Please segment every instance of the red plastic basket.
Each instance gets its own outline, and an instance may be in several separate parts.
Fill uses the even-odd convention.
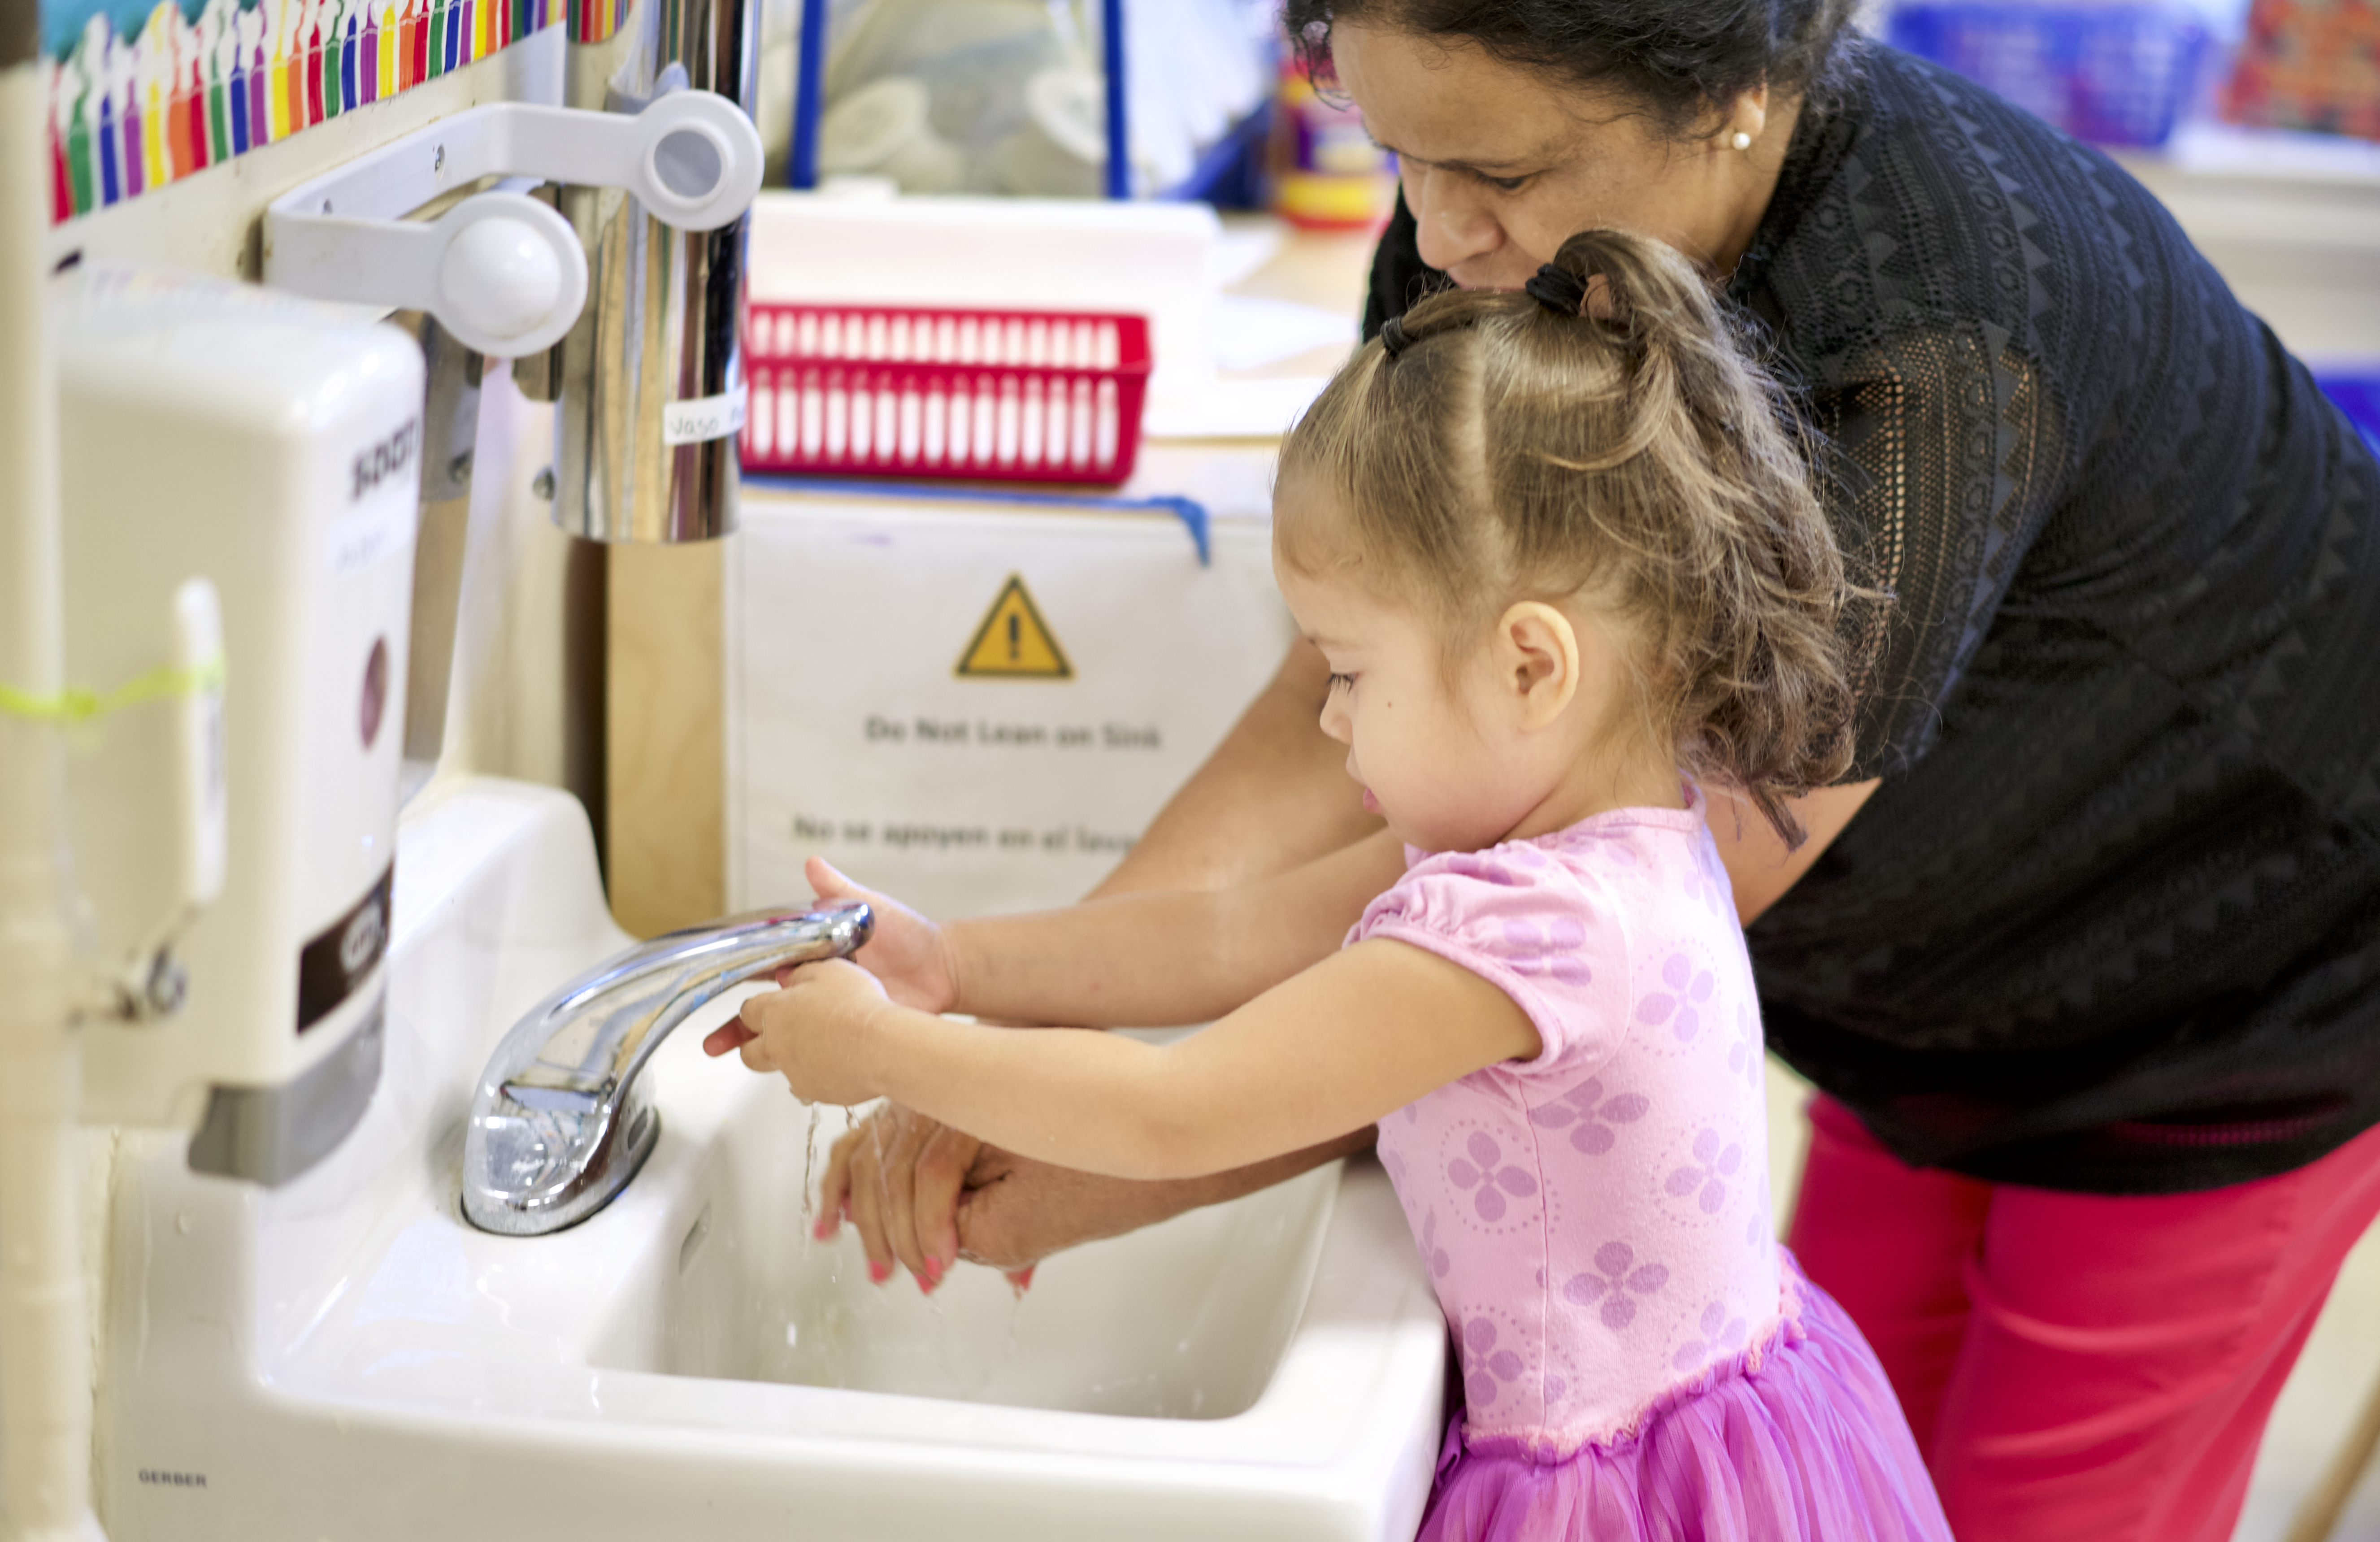
[[[1127,314],[757,302],[749,305],[745,358],[750,395],[742,445],[743,465],[752,471],[1104,484],[1126,480],[1136,459],[1150,359],[1147,319]]]

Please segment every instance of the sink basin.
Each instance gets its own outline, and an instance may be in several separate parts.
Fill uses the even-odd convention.
[[[1018,1295],[995,1270],[964,1267],[929,1299],[904,1277],[881,1287],[869,1282],[856,1237],[810,1243],[803,1196],[845,1122],[843,1109],[825,1110],[815,1126],[773,1082],[740,1090],[711,1147],[703,1196],[678,1244],[675,1267],[657,1270],[659,1290],[622,1300],[589,1353],[597,1366],[1149,1419],[1227,1419],[1247,1414],[1270,1383],[1301,1318],[1338,1195],[1352,1180],[1334,1166],[1235,1203],[1184,1216],[1134,1236],[1075,1250],[1043,1266],[1029,1294]],[[678,1075],[717,1077],[721,1066],[685,1064]]]
[[[574,1229],[540,1239],[490,1236],[461,1220],[454,1198],[468,1094],[485,1055],[512,1019],[564,977],[624,944],[603,910],[582,814],[566,796],[516,784],[472,780],[417,799],[400,831],[386,1069],[367,1121],[324,1164],[282,1190],[261,1191],[187,1172],[178,1139],[126,1136],[115,1160],[99,1416],[103,1519],[114,1538],[417,1538],[435,1536],[786,1537],[1402,1538],[1419,1520],[1440,1432],[1444,1330],[1385,1176],[1360,1160],[1048,1261],[1020,1301],[995,1272],[965,1265],[929,1300],[905,1279],[871,1286],[856,1243],[805,1240],[806,1140],[821,1155],[845,1115],[813,1117],[776,1082],[700,1055],[699,1036],[735,1008],[727,1000],[663,1045],[650,1071],[662,1135],[644,1171],[613,1205]]]

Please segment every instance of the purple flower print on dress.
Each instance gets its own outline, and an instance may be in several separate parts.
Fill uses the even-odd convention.
[[[1696,853],[1694,861],[1684,873],[1682,887],[1687,897],[1701,904],[1714,916],[1732,919],[1734,913],[1731,881],[1713,852],[1706,848]]]
[[[1746,1245],[1757,1249],[1772,1246],[1778,1242],[1772,1197],[1765,1183],[1756,1183],[1753,1185],[1751,1211],[1746,1229]]]
[[[1496,1349],[1499,1334],[1496,1325],[1484,1316],[1471,1319],[1464,1329],[1463,1338],[1465,1360],[1469,1367],[1463,1382],[1468,1402],[1473,1408],[1483,1408],[1494,1402],[1503,1390],[1501,1384],[1516,1380],[1525,1368],[1522,1357],[1510,1349]]]
[[[1536,1195],[1538,1185],[1534,1175],[1522,1167],[1502,1164],[1502,1153],[1497,1142],[1483,1132],[1473,1132],[1467,1143],[1468,1160],[1458,1156],[1449,1162],[1446,1171],[1449,1181],[1459,1190],[1474,1190],[1473,1204],[1482,1219],[1492,1223],[1502,1219],[1507,1208],[1505,1194],[1524,1198]]]
[[[1570,1145],[1585,1155],[1600,1155],[1610,1150],[1618,1140],[1614,1125],[1631,1124],[1643,1118],[1651,1107],[1649,1099],[1638,1093],[1621,1093],[1606,1099],[1600,1078],[1590,1078],[1555,1102],[1530,1111],[1530,1122],[1543,1128],[1570,1128]]]
[[[1641,999],[1634,1013],[1639,1021],[1652,1025],[1669,1022],[1680,1041],[1691,1040],[1699,1029],[1699,1008],[1713,995],[1717,982],[1708,969],[1697,970],[1684,953],[1674,953],[1663,964],[1662,979],[1668,990],[1651,992]]]
[[[1605,1325],[1616,1330],[1625,1329],[1634,1318],[1638,1307],[1630,1295],[1651,1295],[1666,1284],[1670,1270],[1658,1263],[1636,1266],[1633,1247],[1616,1240],[1600,1246],[1594,1257],[1594,1271],[1575,1275],[1564,1285],[1563,1297],[1574,1305],[1586,1306],[1601,1303],[1598,1315]]]
[[[1502,945],[1500,950],[1515,973],[1528,977],[1543,973],[1564,984],[1581,987],[1590,984],[1593,974],[1585,962],[1574,955],[1586,941],[1586,928],[1577,917],[1567,916],[1555,916],[1542,927],[1524,919],[1507,919],[1501,923]]]
[[[1759,1084],[1763,1057],[1763,1047],[1756,1016],[1749,1004],[1739,1008],[1737,1026],[1729,1051],[1729,1070],[1743,1076],[1749,1085]]]
[[[1725,1205],[1728,1180],[1742,1166],[1743,1153],[1740,1145],[1730,1143],[1722,1150],[1718,1131],[1706,1127],[1696,1136],[1692,1148],[1693,1163],[1674,1170],[1664,1185],[1670,1196],[1682,1197],[1699,1193],[1698,1204],[1705,1214],[1715,1214]]]
[[[1436,1222],[1435,1212],[1434,1208],[1427,1214],[1419,1243],[1419,1251],[1433,1278],[1444,1279],[1451,1268],[1451,1257],[1445,1249],[1438,1245],[1435,1239]]]
[[[1730,1316],[1724,1303],[1714,1302],[1706,1306],[1701,1316],[1699,1326],[1702,1337],[1681,1347],[1673,1357],[1673,1367],[1681,1371],[1694,1370],[1724,1354],[1732,1354],[1743,1348],[1749,1326],[1742,1317]]]

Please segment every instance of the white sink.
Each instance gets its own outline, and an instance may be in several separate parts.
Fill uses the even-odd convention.
[[[558,980],[625,942],[602,912],[582,815],[566,796],[480,780],[424,795],[400,831],[387,1065],[366,1123],[320,1169],[270,1194],[188,1172],[177,1140],[126,1139],[116,1159],[100,1418],[104,1522],[117,1542],[139,1538],[703,1537],[1365,1538],[1409,1536],[1426,1497],[1439,1433],[1444,1330],[1393,1197],[1376,1166],[1359,1161],[1048,1261],[1021,1302],[996,1273],[965,1265],[929,1301],[905,1277],[873,1287],[855,1241],[805,1245],[802,1194],[809,1116],[776,1082],[700,1056],[698,1040],[732,1003],[682,1027],[651,1066],[663,1134],[646,1169],[612,1206],[576,1229],[541,1239],[489,1236],[458,1219],[455,1185],[468,1088],[498,1035]],[[844,1118],[831,1109],[816,1135],[821,1151]]]

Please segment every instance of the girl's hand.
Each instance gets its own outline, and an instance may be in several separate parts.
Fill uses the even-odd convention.
[[[835,959],[800,965],[781,976],[782,990],[747,1000],[735,1025],[745,1029],[739,1055],[749,1070],[782,1074],[797,1098],[808,1103],[853,1104],[868,1100],[880,1092],[870,1068],[878,1062],[876,1041],[882,1016],[892,1008],[884,987],[873,975],[848,960]]]
[[[936,1014],[952,1010],[958,988],[944,929],[902,903],[855,884],[821,857],[811,856],[804,870],[817,898],[821,900],[859,899],[872,906],[873,927],[869,942],[851,956],[882,983],[885,996],[900,1004]],[[714,1030],[702,1041],[706,1054],[717,1058],[738,1049],[751,1039],[753,1031],[740,1016]]]

